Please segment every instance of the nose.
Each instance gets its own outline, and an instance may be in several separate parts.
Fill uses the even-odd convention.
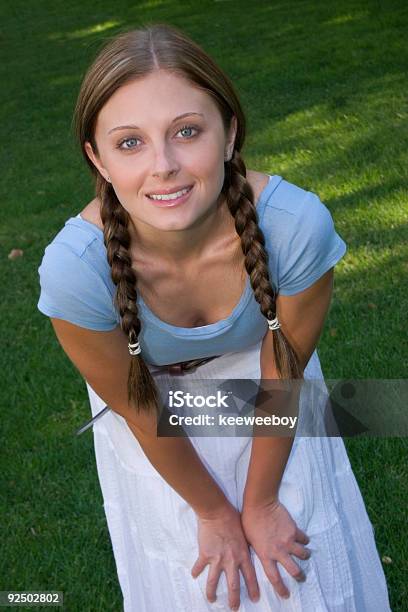
[[[153,170],[152,172],[153,176],[161,176],[165,177],[178,171],[179,165],[170,146],[166,142],[164,144],[155,148],[153,155],[153,163],[152,161]]]

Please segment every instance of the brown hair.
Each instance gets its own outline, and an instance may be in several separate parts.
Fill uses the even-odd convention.
[[[246,177],[246,167],[240,153],[244,143],[246,122],[240,102],[228,77],[200,47],[177,28],[164,24],[154,24],[117,35],[101,50],[83,79],[74,114],[75,131],[85,159],[95,177],[95,192],[101,203],[101,218],[104,228],[104,239],[113,282],[116,286],[115,303],[120,315],[120,324],[124,333],[134,341],[139,335],[141,327],[138,315],[137,299],[137,281],[130,254],[129,214],[119,201],[111,184],[104,179],[86,154],[84,143],[89,140],[95,153],[97,149],[94,135],[98,113],[116,90],[126,83],[143,77],[157,69],[168,70],[186,79],[194,86],[201,88],[212,97],[220,112],[226,133],[234,115],[237,120],[237,130],[232,159],[225,163],[225,180],[221,191],[225,197],[229,210],[235,221],[235,228],[240,237],[246,268],[255,297],[264,316],[274,319],[276,311],[276,295],[269,278],[264,236],[259,226],[253,191]],[[131,357],[128,380],[128,398],[135,403],[137,409],[160,412],[157,387],[147,366],[140,354]],[[282,378],[303,378],[297,355],[282,331],[273,330],[273,350],[277,370]]]

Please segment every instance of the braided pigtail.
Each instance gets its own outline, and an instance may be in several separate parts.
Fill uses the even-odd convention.
[[[235,220],[235,228],[241,239],[241,244],[245,259],[245,267],[249,277],[256,301],[260,304],[260,309],[262,313],[269,321],[273,321],[276,317],[276,295],[269,278],[268,264],[268,254],[265,248],[265,241],[263,233],[258,224],[258,217],[254,200],[254,193],[246,177],[246,168],[239,152],[235,149],[232,159],[226,163],[225,193],[228,207]],[[277,319],[269,326],[273,334],[273,344],[274,356],[277,370],[282,378],[303,378],[303,372],[300,366],[298,356],[280,328]]]
[[[131,264],[131,257],[129,251],[131,240],[130,234],[128,229],[129,217],[128,213],[118,200],[112,186],[99,176],[97,180],[96,191],[102,203],[101,210],[101,218],[104,229],[104,241],[107,251],[107,259],[111,268],[111,276],[116,288],[114,301],[120,315],[120,324],[123,331],[129,339],[129,350],[131,358],[128,376],[128,402],[134,402],[137,412],[144,411],[160,414],[159,394],[153,378],[146,364],[141,356],[141,351],[138,340],[141,327],[138,315],[136,283],[137,279]]]

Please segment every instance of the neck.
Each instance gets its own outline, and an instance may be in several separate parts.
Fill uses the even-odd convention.
[[[130,229],[132,240],[132,244],[138,256],[159,259],[169,264],[181,264],[196,261],[214,250],[214,246],[221,245],[227,241],[231,242],[231,237],[237,237],[233,218],[229,211],[225,200],[223,200],[207,211],[206,215],[197,220],[193,226],[182,230],[159,230],[137,220],[137,225],[131,218]]]

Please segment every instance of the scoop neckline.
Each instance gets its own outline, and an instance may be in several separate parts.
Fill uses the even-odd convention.
[[[158,326],[174,335],[182,336],[201,335],[211,336],[216,335],[222,330],[231,326],[244,310],[253,295],[249,275],[247,275],[245,287],[239,300],[230,314],[225,318],[210,324],[202,326],[188,327],[177,326],[166,322],[159,318],[147,305],[141,296],[137,294],[137,302],[146,319]],[[275,188],[282,178],[278,175],[269,175],[268,182],[259,195],[256,205],[259,223],[261,223],[265,209],[264,205],[270,190],[273,185]],[[79,213],[74,219],[91,226],[103,237],[103,231],[96,225],[82,218]]]

